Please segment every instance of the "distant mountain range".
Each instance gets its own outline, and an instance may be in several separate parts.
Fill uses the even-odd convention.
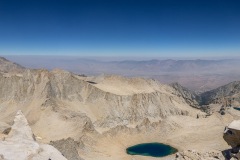
[[[82,59],[78,59],[70,61],[66,60],[62,64],[59,58],[51,65],[67,66],[76,65],[82,66],[86,70],[83,74],[96,74],[96,70],[101,70],[102,73],[111,72],[126,71],[127,75],[129,76],[133,76],[139,72],[145,73],[146,75],[150,74],[147,70],[151,68],[156,71],[159,68],[159,73],[163,73],[164,70],[167,74],[173,72],[177,74],[169,74],[169,83],[171,78],[179,76],[182,81],[185,78],[190,80],[188,81],[194,81],[194,78],[198,77],[197,75],[190,75],[194,71],[199,70],[200,75],[199,76],[199,81],[202,81],[201,76],[204,77],[203,72],[210,72],[204,76],[214,79],[222,76],[222,82],[231,80],[226,76],[224,81],[224,75],[232,75],[235,70],[236,74],[234,75],[239,75],[237,66],[240,66],[240,60],[160,60],[138,61],[117,61],[105,62],[93,60]],[[237,102],[237,106],[240,101],[239,97],[240,95],[240,81],[235,81],[225,85],[221,86],[205,92],[200,93],[192,91],[182,86],[178,83],[171,83],[170,86],[177,90],[180,95],[185,98],[189,105],[194,107],[200,104],[223,103],[224,99],[233,98]],[[0,71],[10,73],[20,73],[27,69],[26,68],[16,63],[10,61],[3,57],[0,57]],[[225,72],[226,72],[227,68],[229,69],[229,73],[215,73],[210,74],[215,68],[217,72],[221,72],[220,71],[223,66],[225,66]],[[209,82],[204,81],[205,85],[208,83],[213,83],[212,86],[218,85],[213,80]],[[161,79],[165,75],[152,75],[154,77]],[[88,71],[91,67],[94,71],[90,73]],[[46,65],[48,69],[52,69],[50,65]],[[204,71],[203,68],[209,68],[208,70]],[[180,72],[183,72],[183,76],[180,76]],[[46,59],[45,59],[46,62],[51,61]],[[40,65],[39,62],[34,65]],[[40,62],[44,60],[44,59],[40,59]],[[230,70],[230,66],[232,66],[232,70]],[[130,71],[134,73],[130,75]],[[113,68],[116,68],[119,67],[118,70]],[[51,63],[42,63],[45,64],[49,64]],[[106,66],[112,66],[109,68]],[[78,73],[82,73],[79,70]],[[97,76],[98,78],[102,76]],[[86,67],[89,65],[89,68]],[[105,70],[103,69],[105,66]]]
[[[86,58],[55,56],[57,57],[49,56],[8,56],[8,59],[18,63],[29,68],[43,68],[50,69],[58,68],[70,71],[79,74],[93,75],[108,74],[115,74],[132,77],[136,77],[136,76],[156,79],[164,83],[170,84],[171,83],[177,82],[186,87],[193,90],[197,91],[202,92],[213,89],[220,86],[230,82],[240,80],[240,59],[209,60],[174,60],[170,59],[166,60],[159,60],[155,59],[151,60],[127,60],[113,61],[106,58],[104,61],[103,59],[99,60]]]
[[[228,84],[217,88],[210,91],[205,92],[201,94],[203,104],[212,104],[210,103],[216,104],[216,103],[225,105],[226,106],[239,106],[240,104],[240,81],[235,81]]]

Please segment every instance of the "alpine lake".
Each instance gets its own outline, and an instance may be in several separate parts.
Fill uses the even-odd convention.
[[[178,150],[168,145],[160,143],[141,143],[143,144],[138,144],[127,148],[126,150],[127,154],[132,155],[140,155],[144,156],[159,157],[164,157],[175,153],[179,151]]]

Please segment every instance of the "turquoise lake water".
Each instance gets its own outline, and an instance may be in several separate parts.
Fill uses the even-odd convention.
[[[132,155],[140,155],[145,156],[158,157],[162,157],[170,155],[176,153],[178,150],[168,145],[167,145],[160,143],[145,143],[141,144],[138,144],[130,147],[126,149],[127,154]]]
[[[240,108],[234,107],[235,110],[236,108],[236,110],[240,111]]]

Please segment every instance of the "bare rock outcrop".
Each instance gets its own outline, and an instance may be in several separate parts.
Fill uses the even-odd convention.
[[[178,96],[179,96],[183,97],[188,104],[193,107],[198,108],[199,108],[199,107],[201,103],[201,96],[190,90],[182,86],[178,83],[173,83],[169,85],[171,86],[176,90],[175,94]]]
[[[238,120],[236,120],[231,123],[225,128],[223,137],[226,142],[233,148],[240,146],[240,121]]]
[[[37,160],[45,159],[58,160],[66,160],[66,158],[62,156],[60,152],[50,145],[42,144],[37,143],[25,117],[24,116],[21,111],[18,111],[14,120],[14,123],[9,134],[5,137],[3,137],[0,141],[0,151],[1,159],[4,160],[17,160],[21,159],[22,160],[30,160],[28,159]]]
[[[83,147],[83,143],[78,142],[73,139],[69,137],[70,138],[64,139],[63,139],[56,141],[51,141],[50,144],[51,145],[58,149],[64,156],[70,160],[83,160],[79,155],[77,149],[81,147],[82,149],[84,146]]]
[[[220,160],[218,159],[222,160],[226,160],[225,159],[221,152],[214,151],[204,152],[204,153],[193,150],[186,150],[188,151],[183,151],[176,154],[176,156],[175,160]]]
[[[235,159],[240,160],[240,120],[235,120],[232,122],[225,128],[223,137],[224,139],[232,148],[228,150],[224,151],[224,154],[229,157],[227,158],[231,158]]]
[[[2,122],[0,122],[0,133],[6,134],[4,133],[12,127],[6,123]],[[9,133],[9,132],[8,131],[8,133]]]
[[[206,92],[202,93],[201,95],[202,99],[202,103],[207,105],[212,103],[213,104],[221,104],[226,107],[231,106],[238,106],[240,103],[240,81],[236,81],[231,83],[230,83],[226,85],[220,87],[216,89]]]

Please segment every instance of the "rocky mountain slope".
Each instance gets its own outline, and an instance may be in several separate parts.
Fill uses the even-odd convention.
[[[0,71],[3,72],[12,72],[17,73],[22,72],[26,69],[24,67],[18,64],[12,62],[2,57],[0,57]]]
[[[14,123],[9,132],[8,135],[2,135],[0,134],[1,137],[0,142],[0,159],[3,160],[18,160],[16,159],[27,160],[31,159],[34,160],[48,159],[55,160],[66,160],[66,158],[62,156],[63,155],[52,146],[45,144],[41,144],[37,143],[29,125],[27,121],[21,111],[18,111],[14,120]]]
[[[200,108],[201,100],[201,96],[198,94],[184,87],[177,83],[173,83],[169,85],[172,86],[176,91],[177,93],[178,91],[178,96],[180,96],[184,98],[187,103],[191,106],[196,108]]]
[[[198,109],[198,95],[177,84],[171,86],[162,84],[155,80],[139,78],[129,78],[113,75],[104,75],[89,77],[57,69],[51,71],[45,70],[33,70],[27,69],[19,73],[0,73],[0,113],[1,111],[0,120],[1,124],[0,129],[11,124],[15,114],[20,108],[26,116],[38,142],[43,143],[49,143],[55,147],[68,159],[81,159],[90,160],[98,158],[98,160],[129,160],[135,158],[126,154],[125,149],[129,146],[140,143],[149,142],[160,142],[172,145],[182,151],[194,148],[202,152],[211,151],[219,153],[219,150],[227,149],[227,145],[222,138],[222,131],[226,124],[233,120],[237,115],[227,114],[223,116],[218,113],[215,113],[206,119],[205,113]],[[153,158],[137,156],[137,159],[144,160]]]
[[[175,90],[169,86],[160,84],[156,81],[152,80],[147,80],[138,78],[134,79],[130,79],[114,76],[107,76],[97,83],[92,83],[84,77],[78,76],[68,72],[59,70],[55,70],[51,72],[44,70],[28,70],[21,75],[13,75],[9,76],[5,74],[0,74],[0,99],[5,104],[15,104],[21,106],[25,104],[23,111],[28,110],[32,112],[34,108],[25,107],[34,103],[38,103],[41,107],[34,109],[45,111],[49,107],[53,110],[58,112],[62,109],[68,109],[70,111],[78,112],[83,118],[85,114],[93,122],[96,128],[107,129],[115,127],[118,125],[135,125],[145,118],[149,118],[153,120],[157,121],[170,115],[186,115],[195,116],[199,111],[189,106],[183,97],[174,94]],[[1,109],[6,109],[4,105]],[[39,115],[35,117],[36,119]]]
[[[231,83],[230,83],[226,85],[222,86],[218,88],[201,94],[202,100],[204,105],[205,104],[209,104],[213,103],[215,104],[219,104],[219,103],[224,105],[225,106],[239,106],[240,102],[240,81],[236,81]]]

